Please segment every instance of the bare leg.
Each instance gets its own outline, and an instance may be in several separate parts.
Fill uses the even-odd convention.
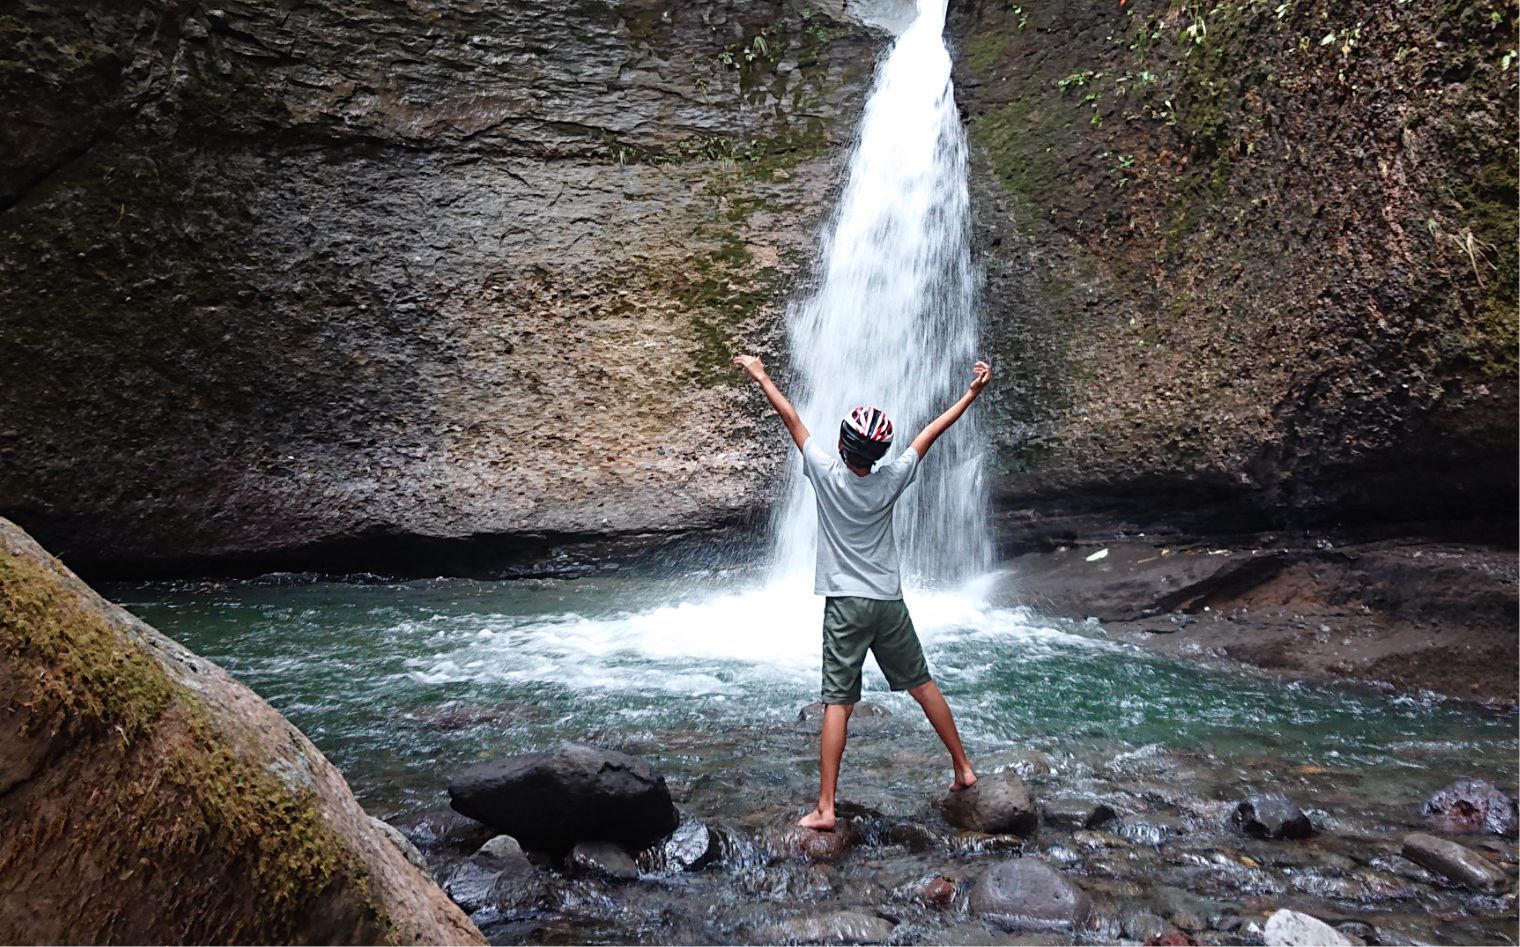
[[[932,680],[909,690],[909,694],[919,703],[929,721],[950,752],[955,777],[950,789],[954,791],[970,787],[978,780],[965,753],[949,707],[937,686]]]
[[[833,830],[835,823],[835,799],[838,775],[847,738],[847,724],[855,705],[826,704],[824,713],[820,744],[820,787],[818,804],[814,811],[801,819],[797,824],[803,827],[823,831]]]

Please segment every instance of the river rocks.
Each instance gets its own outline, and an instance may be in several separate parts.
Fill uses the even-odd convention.
[[[6,853],[0,897],[0,943],[132,942],[482,943],[479,932],[358,803],[341,775],[301,732],[211,661],[196,655],[100,597],[7,520],[0,519],[0,709],[0,852]]]
[[[951,825],[974,832],[1027,835],[1035,829],[1038,819],[1033,800],[1023,780],[1009,771],[981,776],[969,789],[950,792],[940,802],[940,810]]]
[[[1285,909],[1276,911],[1267,920],[1264,930],[1264,940],[1267,947],[1348,947],[1354,942],[1329,925],[1308,915]]]
[[[1420,833],[1414,833],[1405,837],[1402,847],[1402,856],[1453,881],[1479,891],[1492,891],[1504,883],[1504,874],[1479,854],[1455,842]]]
[[[817,831],[792,824],[771,827],[764,832],[764,845],[773,859],[798,859],[817,862],[835,862],[860,841],[860,832],[853,820],[839,818],[833,831]]]
[[[1020,858],[999,863],[984,871],[974,884],[969,895],[968,906],[971,911],[1009,930],[1074,929],[1086,923],[1092,911],[1092,901],[1082,889],[1058,872],[1033,858]]]
[[[1116,814],[1112,808],[1103,803],[1078,797],[1064,796],[1045,800],[1040,806],[1041,814],[1045,824],[1055,827],[1073,829],[1092,829],[1101,826],[1115,818]]]
[[[722,846],[720,835],[703,821],[683,816],[681,823],[669,836],[640,853],[638,860],[641,866],[653,872],[694,871],[703,868],[719,856]]]
[[[633,858],[619,846],[614,843],[602,841],[577,842],[569,854],[569,863],[572,869],[579,873],[596,875],[613,880],[632,880],[638,878],[638,870]]]
[[[1248,836],[1273,839],[1297,839],[1309,837],[1313,832],[1313,826],[1309,819],[1292,801],[1282,794],[1271,793],[1252,796],[1239,804],[1231,817],[1232,823]]]
[[[511,917],[531,912],[542,907],[549,897],[550,891],[549,879],[524,856],[507,857],[492,879],[486,905],[502,916]]]
[[[506,757],[470,767],[449,785],[451,805],[458,811],[516,837],[531,850],[565,851],[581,840],[610,840],[635,850],[671,832],[678,826],[678,817],[662,775],[648,762],[613,751],[566,743],[549,752]]]
[[[933,877],[920,888],[919,897],[927,904],[937,907],[946,907],[953,903],[958,887],[956,880],[945,876],[941,875]]]
[[[776,921],[762,929],[764,942],[775,943],[828,944],[862,944],[885,943],[892,936],[894,925],[881,917],[850,911],[803,916]]]
[[[1464,779],[1453,783],[1431,795],[1422,805],[1422,813],[1432,827],[1438,831],[1452,833],[1487,832],[1512,838],[1517,836],[1517,811],[1515,799],[1485,780]]]
[[[1134,941],[1147,942],[1159,938],[1170,929],[1162,917],[1147,909],[1133,907],[1121,914],[1120,921],[1121,930],[1126,937]]]
[[[498,876],[505,870],[512,869],[514,875],[522,875],[521,869],[525,864],[536,876],[537,870],[526,858],[516,840],[506,835],[498,835],[485,843],[465,861],[454,868],[444,885],[444,889],[461,908],[473,914],[494,901],[492,892]]]

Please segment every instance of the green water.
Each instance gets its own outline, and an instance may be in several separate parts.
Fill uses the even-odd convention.
[[[297,724],[340,767],[368,808],[388,815],[439,805],[450,773],[479,757],[541,748],[569,738],[635,749],[655,758],[676,784],[749,775],[783,801],[814,778],[812,737],[793,725],[800,707],[816,699],[821,601],[803,593],[756,587],[745,573],[701,573],[668,580],[605,578],[570,580],[368,582],[295,580],[118,587],[110,593],[151,624],[229,670]],[[908,597],[934,674],[953,705],[969,748],[983,766],[1026,765],[1032,753],[1055,778],[1076,786],[1118,779],[1186,787],[1199,797],[1222,796],[1270,778],[1337,801],[1335,816],[1362,825],[1416,823],[1415,808],[1427,793],[1459,776],[1482,777],[1515,791],[1516,719],[1438,700],[1303,685],[1157,658],[1106,639],[1098,626],[1048,620],[1022,609],[987,606],[973,594],[942,593]],[[868,730],[847,759],[867,771],[858,790],[882,804],[909,808],[941,782],[939,750],[910,700],[892,693],[868,663],[865,698],[894,712],[892,725],[873,750]]]

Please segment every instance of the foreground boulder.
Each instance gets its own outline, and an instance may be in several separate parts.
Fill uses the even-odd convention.
[[[0,709],[0,943],[484,943],[475,927],[364,812],[339,773],[293,725],[214,664],[192,653],[101,598],[9,521],[0,521]]]
[[[1232,823],[1248,836],[1273,839],[1297,839],[1306,838],[1313,834],[1313,827],[1308,817],[1284,794],[1270,793],[1250,797],[1239,804],[1231,817]]]
[[[1038,822],[1038,816],[1031,796],[1023,781],[1015,774],[1006,771],[983,776],[970,788],[949,793],[940,801],[940,808],[947,821],[958,828],[981,833],[1027,835],[1033,832]]]
[[[1086,925],[1092,911],[1092,901],[1084,891],[1059,872],[1033,858],[1021,858],[1000,863],[988,869],[978,878],[969,895],[968,906],[972,914],[979,915],[1008,930],[1069,930]]]
[[[564,853],[580,841],[611,841],[635,851],[672,832],[678,826],[678,815],[663,777],[651,764],[626,754],[568,742],[548,752],[509,756],[472,766],[449,785],[451,805],[456,811],[511,835],[528,849]]]
[[[1487,781],[1464,778],[1431,795],[1422,805],[1422,812],[1432,827],[1438,831],[1453,833],[1488,832],[1512,838],[1517,836],[1517,813],[1516,800]]]
[[[1499,887],[1504,882],[1504,874],[1481,855],[1455,842],[1422,833],[1414,833],[1405,837],[1402,847],[1402,856],[1433,872],[1478,891],[1488,891]]]

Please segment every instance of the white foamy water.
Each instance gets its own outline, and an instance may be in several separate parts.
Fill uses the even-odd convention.
[[[495,682],[560,684],[576,692],[660,691],[690,695],[747,693],[773,682],[816,686],[820,665],[822,601],[802,588],[784,592],[772,587],[704,596],[644,610],[594,616],[571,613],[543,615],[438,615],[411,625],[406,636],[433,642],[436,651],[407,661],[408,675],[419,683]],[[957,645],[992,641],[1018,647],[1025,655],[1047,655],[1064,648],[1113,648],[1111,643],[1058,631],[1021,608],[988,608],[978,587],[908,592],[906,599],[930,661]]]
[[[945,0],[919,0],[917,16],[880,64],[848,166],[848,181],[824,239],[817,292],[793,305],[788,314],[789,343],[796,374],[791,393],[808,428],[833,450],[841,417],[857,404],[874,404],[887,412],[896,430],[892,456],[965,391],[976,355],[977,329],[970,258],[965,138],[953,96],[951,61],[943,41]],[[986,571],[992,560],[981,450],[974,408],[936,444],[894,515],[905,576],[913,584],[956,583]],[[802,581],[813,565],[816,525],[813,498],[797,463],[793,465],[789,495],[777,516],[775,570],[778,579]]]

